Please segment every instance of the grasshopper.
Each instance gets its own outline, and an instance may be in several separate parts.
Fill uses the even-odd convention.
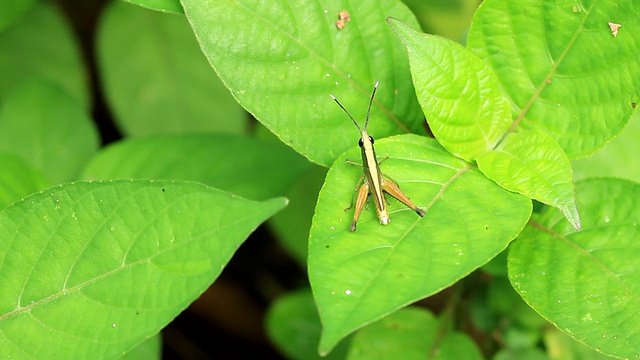
[[[349,117],[357,128],[361,135],[358,144],[361,149],[362,163],[364,174],[358,183],[357,190],[356,207],[352,223],[350,229],[352,232],[356,230],[357,222],[369,195],[373,195],[377,216],[382,225],[387,225],[390,220],[387,208],[386,200],[383,192],[387,193],[395,198],[417,213],[421,218],[425,215],[424,211],[416,206],[400,189],[398,185],[381,172],[374,148],[374,139],[367,132],[371,107],[379,82],[376,82],[373,89],[371,96],[365,121],[364,128],[361,128],[352,116],[333,94],[331,97]],[[348,163],[357,164],[347,160]]]

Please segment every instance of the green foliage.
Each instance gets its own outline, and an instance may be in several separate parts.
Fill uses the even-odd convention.
[[[309,276],[324,328],[320,351],[327,352],[344,336],[356,329],[415,301],[436,293],[467,275],[505,249],[508,244],[523,228],[531,213],[531,201],[525,197],[506,191],[484,176],[475,168],[448,153],[432,139],[411,135],[402,135],[379,140],[376,144],[379,152],[390,158],[381,166],[417,204],[425,204],[426,215],[423,219],[396,201],[390,204],[391,223],[385,227],[380,225],[373,212],[362,214],[356,233],[348,232],[352,213],[341,210],[347,207],[361,168],[345,163],[345,158],[356,158],[356,148],[338,158],[330,170],[319,198],[309,240]]]
[[[156,333],[206,289],[219,274],[243,240],[264,220],[285,205],[284,199],[274,199],[260,204],[198,183],[180,181],[120,180],[107,182],[79,182],[60,185],[32,195],[4,210],[0,215],[0,271],[3,275],[0,291],[3,295],[0,304],[0,355],[5,358],[15,354],[36,358],[84,358],[88,356],[111,358],[126,352],[143,340]]]
[[[582,180],[578,185],[578,203],[583,219],[583,231],[577,232],[566,225],[556,211],[547,211],[534,217],[531,224],[511,247],[509,255],[509,277],[514,287],[533,308],[564,332],[606,354],[614,354],[626,358],[634,358],[640,351],[640,322],[636,316],[640,303],[638,291],[639,283],[635,275],[640,269],[635,259],[640,255],[637,226],[640,222],[640,185],[628,181],[605,179]]]
[[[460,41],[477,0],[407,2],[416,14],[398,0],[339,2],[324,0],[296,1],[132,0],[111,2],[100,13],[94,41],[96,83],[123,138],[101,149],[87,79],[88,67],[70,23],[52,3],[29,0],[11,0],[0,6],[0,99],[0,358],[161,358],[159,332],[215,281],[246,238],[290,201],[292,205],[272,219],[266,228],[307,272],[309,282],[273,301],[265,321],[271,343],[291,359],[473,359],[549,359],[636,358],[640,352],[638,240],[640,181],[637,163],[638,117],[629,123],[640,99],[640,10],[635,1],[485,0],[474,15],[464,46],[418,29],[432,29]],[[391,223],[382,227],[373,209],[364,209],[355,232],[349,231],[354,209],[347,210],[363,168],[346,162],[359,162],[358,131],[329,95],[334,94],[359,123],[363,124],[373,82],[380,81],[367,130],[374,138],[382,169],[426,214],[422,217],[388,196]],[[335,24],[342,10],[349,12],[348,20]],[[614,35],[608,23],[622,25]],[[249,114],[265,126],[254,127]]]
[[[637,51],[640,46],[640,38],[634,36],[640,29],[637,4],[633,1],[608,2],[590,1],[581,2],[525,0],[516,1],[490,0],[484,2],[474,17],[468,38],[468,47],[488,64],[497,75],[511,103],[515,124],[525,129],[538,129],[557,140],[571,159],[591,155],[618,134],[634,111],[632,104],[638,100],[638,77],[640,73]],[[622,24],[624,28],[615,38],[606,24],[610,22]]]
[[[96,152],[98,145],[98,136],[89,116],[81,104],[67,93],[54,85],[44,81],[32,79],[14,88],[12,93],[5,97],[0,112],[0,152],[15,154],[35,168],[41,169],[52,183],[56,183],[76,179],[81,167]]]
[[[70,25],[61,16],[60,11],[49,3],[40,1],[33,9],[23,16],[21,21],[17,21],[11,26],[0,32],[0,95],[2,101],[12,89],[31,77],[42,78],[47,81],[66,91],[68,95],[79,100],[85,107],[89,107],[89,100],[90,96],[86,71],[81,59],[79,46],[72,33]],[[27,3],[31,0],[10,0],[11,3]]]
[[[340,109],[328,97],[333,94],[352,110],[354,117],[363,118],[366,110],[365,106],[372,85],[378,79],[385,86],[381,86],[371,115],[378,120],[371,124],[371,132],[380,137],[405,132],[423,132],[422,127],[422,116],[414,96],[405,52],[383,20],[388,16],[394,16],[417,27],[417,22],[409,10],[397,0],[356,2],[349,10],[351,20],[341,32],[336,27],[337,14],[343,9],[343,5],[330,1],[291,2],[282,0],[266,2],[235,2],[182,0],[183,7],[205,55],[239,103],[285,143],[317,164],[328,166],[353,143],[354,130]]]
[[[211,131],[238,133],[244,131],[246,114],[238,104],[233,101],[229,93],[203,58],[191,31],[184,17],[151,12],[140,7],[116,1],[105,10],[99,29],[97,51],[105,93],[115,112],[118,124],[127,135],[137,136],[164,133]],[[123,57],[123,52],[129,56]]]

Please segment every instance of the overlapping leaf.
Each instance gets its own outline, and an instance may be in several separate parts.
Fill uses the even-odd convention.
[[[418,26],[413,14],[398,0],[383,0],[342,3],[325,0],[280,0],[265,2],[243,1],[182,0],[183,7],[204,53],[223,81],[239,102],[283,141],[316,163],[328,166],[353,143],[354,130],[349,120],[329,97],[331,93],[341,100],[357,119],[364,119],[369,94],[375,81],[380,80],[380,86],[372,112],[371,130],[380,136],[406,132],[423,132],[422,118],[410,80],[406,53],[384,22],[387,16],[395,16],[414,26]],[[337,14],[345,9],[351,17],[342,30],[336,26]]]
[[[125,0],[125,1],[145,7],[151,9],[163,12],[167,12],[179,14],[183,13],[183,11],[179,0]]]
[[[634,0],[611,1],[584,1],[580,2],[527,0],[519,1],[488,0],[483,2],[475,16],[468,37],[468,47],[488,63],[499,78],[502,88],[508,93],[517,124],[526,129],[537,129],[550,135],[562,146],[570,159],[588,155],[600,148],[619,133],[628,120],[640,96],[640,56],[640,15],[637,4]],[[612,33],[608,22],[622,25],[615,37]]]
[[[75,179],[80,169],[98,148],[97,130],[80,102],[54,84],[34,78],[15,88],[7,97],[0,108],[0,152],[10,153],[18,156],[35,169],[42,171],[50,182],[57,183]]]
[[[0,212],[0,304],[0,357],[56,359],[69,358],[114,358],[156,333],[206,289],[219,274],[242,241],[265,219],[284,206],[285,199],[274,199],[260,203],[244,199],[198,183],[173,181],[137,181],[121,180],[109,182],[81,182],[62,185],[31,196]]]
[[[87,77],[79,49],[74,38],[69,24],[65,23],[63,16],[51,2],[39,1],[36,5],[11,27],[0,33],[0,79],[0,98],[4,98],[12,89],[31,77],[43,78],[63,89],[87,108],[90,102]]]
[[[572,161],[572,165],[574,170],[576,180],[592,177],[612,176],[623,178],[640,182],[640,166],[632,166],[637,162],[640,151],[640,143],[638,140],[640,137],[640,113],[636,112],[620,135],[600,151],[589,157]]]
[[[409,55],[412,76],[418,99],[427,118],[431,130],[442,146],[455,155],[469,161],[475,160],[478,156],[494,148],[511,125],[512,121],[508,102],[502,95],[496,78],[487,65],[470,52],[455,42],[436,36],[419,33],[407,25],[395,19],[390,19],[389,23],[406,47]]]
[[[201,52],[184,16],[156,12],[119,1],[110,4],[103,15],[98,34],[98,53],[100,69],[106,95],[115,113],[118,124],[125,133],[132,135],[141,135],[183,132],[211,131],[239,133],[244,130],[246,123],[246,113],[232,97],[211,69]]]
[[[23,197],[35,192],[43,189],[51,185],[46,179],[44,175],[39,171],[30,166],[24,161],[14,155],[0,153],[0,210],[12,203],[19,200]]]
[[[360,330],[352,339],[349,355],[349,360],[384,359],[456,359],[481,360],[482,356],[472,339],[461,333],[448,333],[449,329],[441,328],[438,320],[428,310],[410,307],[401,310]]]
[[[336,360],[345,359],[348,347],[347,342],[343,342],[333,351],[328,355],[323,357],[319,355],[317,349],[322,329],[312,294],[308,289],[304,289],[289,293],[276,300],[271,306],[267,315],[266,326],[269,335],[274,345],[290,359],[303,360]]]
[[[390,25],[402,40],[408,50],[412,74],[419,100],[435,136],[442,145],[453,154],[469,161],[476,160],[483,173],[506,189],[520,193],[529,197],[560,208],[576,228],[580,228],[579,214],[576,208],[571,166],[561,147],[551,138],[540,132],[507,133],[512,124],[508,102],[502,95],[497,79],[487,65],[470,52],[454,42],[439,37],[419,33],[397,20],[389,19]]]
[[[480,170],[487,176],[509,190],[517,192],[539,201],[559,208],[567,218],[575,229],[580,230],[580,219],[576,205],[572,171],[570,162],[560,146],[552,138],[545,134],[537,131],[525,131],[516,133],[510,133],[500,144],[497,149],[488,152],[480,156],[477,161]]]
[[[467,163],[450,155],[432,139],[411,135],[406,135],[377,140],[376,144],[379,155],[391,157],[382,164],[382,171],[398,181],[404,192],[420,207],[427,211],[423,219],[393,199],[390,206],[391,223],[385,227],[379,224],[374,211],[363,212],[356,233],[349,232],[352,213],[342,211],[348,205],[362,169],[344,162],[346,156],[356,160],[358,152],[355,148],[339,158],[329,172],[320,194],[310,235],[308,267],[310,280],[324,329],[320,347],[321,353],[326,353],[342,338],[359,327],[376,320],[412,302],[435,293],[457,281],[501,252],[520,231],[528,219],[531,211],[531,202],[527,198],[502,189]]]
[[[637,315],[640,311],[640,267],[637,259],[640,255],[640,185],[624,180],[604,178],[577,182],[578,205],[582,218],[582,231],[577,232],[565,221],[560,213],[551,208],[527,227],[512,245],[509,254],[509,277],[514,287],[528,304],[564,332],[603,353],[623,358],[634,358],[640,354],[640,320]]]
[[[128,178],[193,180],[251,199],[260,200],[283,195],[295,180],[309,165],[307,161],[292,150],[281,144],[275,144],[247,137],[216,134],[193,134],[191,135],[168,135],[152,136],[119,142],[107,148],[94,157],[83,172],[82,177],[88,179],[105,179]]]

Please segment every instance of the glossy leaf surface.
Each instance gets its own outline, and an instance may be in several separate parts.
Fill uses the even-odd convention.
[[[637,259],[640,255],[640,203],[640,185],[628,181],[610,178],[583,180],[577,184],[578,205],[582,218],[582,231],[576,232],[555,209],[550,208],[527,227],[510,247],[509,258],[509,275],[511,283],[529,305],[565,333],[605,354],[626,358],[633,358],[640,354],[640,321],[637,315],[640,310],[640,282],[637,275],[640,271]]]
[[[635,0],[609,1],[586,1],[576,2],[559,0],[547,1],[528,0],[522,1],[487,0],[483,2],[475,16],[468,37],[468,47],[485,61],[498,76],[501,86],[509,96],[516,124],[525,129],[536,129],[546,133],[560,143],[570,159],[587,156],[603,146],[620,132],[633,112],[632,103],[637,103],[640,96],[640,56],[640,36],[640,11]],[[608,22],[622,24],[616,37],[612,33]]]
[[[511,125],[512,121],[508,102],[502,95],[496,78],[488,66],[470,52],[455,42],[436,36],[420,33],[406,24],[395,19],[389,19],[389,24],[407,48],[411,65],[411,71],[418,98],[431,130],[441,145],[451,153],[468,161],[474,160],[480,155],[494,148]]]
[[[285,199],[273,199],[262,203],[246,200],[198,183],[174,181],[137,181],[122,180],[109,182],[81,182],[65,184],[32,195],[0,212],[0,294],[0,356],[4,358],[114,358],[129,350],[145,339],[155,334],[201,294],[214,280],[246,237],[263,221],[285,205]]]
[[[381,82],[372,111],[371,130],[380,136],[408,132],[424,133],[421,113],[411,84],[406,52],[385,23],[386,16],[394,16],[417,27],[417,22],[405,5],[396,0],[361,1],[344,4],[326,0],[277,0],[266,2],[246,1],[182,0],[183,7],[203,51],[218,74],[237,100],[263,124],[287,144],[314,162],[328,167],[337,156],[353,144],[353,134],[358,134],[348,118],[328,95],[333,94],[339,99],[358,121],[363,121],[371,90],[376,80]],[[337,27],[338,12],[347,10],[351,17],[342,30]]]
[[[575,229],[580,230],[580,219],[576,205],[572,168],[568,158],[558,143],[546,134],[536,131],[525,131],[509,134],[496,149],[483,154],[477,160],[478,167],[485,175],[507,189],[522,194],[546,204],[559,208],[565,215]]]
[[[319,197],[310,235],[308,267],[310,280],[324,329],[320,349],[321,353],[327,352],[342,338],[353,331],[419,299],[429,296],[452,284],[500,253],[524,226],[531,213],[531,203],[529,199],[502,189],[469,164],[449,154],[432,139],[411,135],[403,135],[376,141],[378,155],[390,157],[381,166],[383,172],[398,182],[402,190],[420,207],[426,211],[426,215],[422,218],[395,200],[390,199],[390,225],[380,225],[373,209],[362,212],[356,233],[348,231],[354,211],[344,212],[354,194],[354,188],[362,172],[362,168],[345,163],[345,158],[358,159],[359,149],[354,148],[342,155],[329,171]]]

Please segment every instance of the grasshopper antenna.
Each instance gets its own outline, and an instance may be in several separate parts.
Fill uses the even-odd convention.
[[[373,100],[378,86],[379,85],[379,81],[376,81],[376,82],[374,85],[369,104],[366,117],[364,128],[365,131],[367,131],[370,113],[372,105]]]
[[[359,131],[360,132],[362,132],[362,129],[352,116],[346,109],[338,100],[333,94],[330,94],[331,97],[340,107],[348,116],[352,121]]]
[[[367,131],[370,114],[371,109],[373,100],[378,86],[380,81],[376,81],[371,96],[368,108],[364,127],[364,131]],[[360,132],[362,133],[363,130],[348,111],[339,101],[333,94],[330,94],[331,97],[349,117]]]

